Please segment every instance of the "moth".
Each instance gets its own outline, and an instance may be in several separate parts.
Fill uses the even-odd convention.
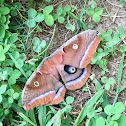
[[[90,62],[93,57],[94,52],[95,52],[100,40],[99,35],[98,37],[99,32],[94,30],[87,30],[76,35],[69,40],[49,56],[44,59],[43,60],[29,78],[26,83],[22,93],[22,100],[23,106],[25,110],[28,110],[40,105],[48,105],[57,104],[62,101],[63,101],[65,95],[66,89],[74,90],[82,87],[85,83],[87,79],[90,74],[91,68]]]

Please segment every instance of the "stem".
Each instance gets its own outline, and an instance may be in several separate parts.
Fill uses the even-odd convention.
[[[47,47],[40,53],[39,52],[39,56],[45,52],[49,47],[50,46],[53,39],[55,33],[56,25],[54,27],[53,34],[51,38],[51,40]]]

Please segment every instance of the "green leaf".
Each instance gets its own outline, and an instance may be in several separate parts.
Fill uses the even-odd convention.
[[[120,34],[120,38],[123,39],[126,37],[126,34],[121,32]]]
[[[0,95],[0,103],[1,103],[3,98],[1,94]]]
[[[91,16],[94,14],[94,10],[91,8],[87,8],[86,11],[87,14]]]
[[[0,72],[0,80],[6,80],[8,75],[7,76],[7,71],[2,71],[4,72]]]
[[[97,3],[93,0],[89,3],[91,4],[91,8],[95,8],[97,4],[95,4]]]
[[[73,31],[75,30],[75,26],[69,23],[67,23],[65,27],[68,29],[71,29],[69,30]]]
[[[0,61],[4,61],[5,59],[5,55],[4,54],[0,56]]]
[[[18,59],[17,61],[18,65],[16,64],[15,63],[16,68],[19,68],[19,64],[21,68],[24,64],[23,60],[22,59]]]
[[[12,75],[17,79],[20,77],[21,73],[19,70],[16,69],[14,70]]]
[[[10,40],[12,43],[17,41],[18,39],[18,34],[17,33],[13,33],[10,37]]]
[[[110,121],[109,124],[109,126],[118,126],[118,123],[115,121]]]
[[[126,123],[123,122],[126,122],[126,117],[122,115],[121,115],[119,119],[117,120],[118,126],[126,126]]]
[[[28,17],[29,19],[34,18],[35,18],[36,14],[37,16],[37,11],[34,9],[32,8],[28,10]]]
[[[0,94],[2,94],[6,91],[7,85],[2,85],[0,88]]]
[[[59,16],[65,17],[66,15],[66,11],[63,10],[61,15]]]
[[[61,16],[58,17],[58,22],[61,23],[63,23],[65,20],[65,18]]]
[[[19,97],[19,93],[14,93],[13,95],[13,99],[16,99],[16,101]]]
[[[57,9],[57,14],[60,15],[61,15],[63,11],[63,7],[62,6],[58,6]]]
[[[35,21],[38,22],[42,22],[44,19],[44,15],[40,13],[41,14],[39,14],[35,17]]]
[[[66,12],[71,10],[71,9],[70,5],[67,4],[64,8],[64,9]]]
[[[125,45],[120,45],[120,50],[122,53],[126,52],[126,45],[124,44]]]
[[[3,39],[5,35],[5,28],[4,27],[0,25],[0,39]]]
[[[112,41],[114,44],[118,44],[120,42],[120,38],[118,36],[114,36],[112,40]]]
[[[8,99],[8,103],[13,103],[14,101],[12,97],[9,97]]]
[[[33,50],[38,53],[41,52],[41,47],[39,46],[35,46],[34,45]]]
[[[6,21],[6,16],[2,15],[0,19],[0,21],[3,25]]]
[[[109,104],[110,105],[108,105],[104,108],[104,112],[108,115],[111,115],[112,113],[113,106]]]
[[[44,40],[42,40],[41,45],[40,43],[41,48],[45,48],[46,44],[46,41]]]
[[[4,50],[2,45],[0,45],[0,61],[4,61],[5,59]]]
[[[66,103],[69,104],[73,103],[74,99],[72,96],[68,96],[66,99]]]
[[[5,54],[7,51],[8,51],[11,45],[12,44],[8,44],[4,46],[4,50],[3,50]]]
[[[100,16],[96,14],[94,14],[93,17],[93,21],[95,22],[99,22],[100,20]]]
[[[112,116],[111,119],[112,120],[118,120],[120,118],[121,114],[116,114]]]
[[[109,41],[107,42],[112,41],[112,38],[110,34],[107,34],[103,37],[105,37],[106,41]]]
[[[101,80],[103,83],[107,83],[108,82],[108,78],[104,76],[104,77],[101,78]]]
[[[9,113],[9,109],[5,109],[4,112],[5,115],[8,115]]]
[[[105,121],[103,117],[100,117],[96,119],[96,126],[105,126]]]
[[[108,80],[109,85],[110,84],[114,84],[115,83],[115,79],[112,77],[111,76]]]
[[[52,26],[54,24],[54,20],[52,16],[53,15],[47,15],[45,18],[45,22],[48,26]]]
[[[26,56],[25,53],[23,53],[20,55],[20,60],[21,58],[24,62],[26,60]]]
[[[117,28],[119,32],[121,32],[125,29],[121,26],[118,26]]]
[[[21,3],[17,2],[14,4],[14,6],[16,9],[20,9],[21,7]]]
[[[11,15],[13,16],[17,16],[17,11],[14,9],[11,10]]]
[[[6,15],[10,13],[10,9],[7,7],[0,7],[0,12],[2,15]]]
[[[40,44],[40,39],[38,37],[34,37],[32,41],[33,44],[37,46]]]
[[[52,15],[54,20],[57,20],[58,16],[57,14],[53,13]]]
[[[108,48],[112,47],[114,44],[110,41],[111,42],[107,42],[106,45]]]
[[[108,83],[105,84],[105,89],[108,90],[110,90],[110,84]]]
[[[111,35],[113,31],[111,30],[113,29],[109,29],[107,32],[107,34],[110,34]]]
[[[122,113],[125,109],[124,104],[121,102],[117,102],[114,107],[112,112],[114,113],[112,114],[119,113],[119,114]]]
[[[87,117],[89,118],[93,118],[95,115],[95,110],[93,106],[89,106],[87,109]]]
[[[36,24],[35,19],[30,19],[26,21],[28,22],[27,23],[28,27],[31,27],[32,28],[36,26]]]
[[[8,83],[11,85],[16,83],[16,79],[18,79],[21,74],[22,73],[18,70],[16,68],[13,72],[13,73],[8,80]]]
[[[100,15],[103,13],[103,9],[101,8],[96,8],[95,10],[95,14]]]
[[[50,6],[46,6],[43,10],[43,12],[44,16],[48,16],[51,12],[53,9],[53,5],[48,5]]]
[[[12,55],[15,59],[16,60],[20,58],[20,55],[18,51],[14,51],[13,53],[12,51]]]
[[[6,93],[10,96],[13,96],[14,92],[14,89],[8,89]]]
[[[13,73],[13,69],[10,67],[6,67],[5,70],[6,70],[8,75],[12,75]],[[13,62],[13,61],[12,60],[12,62]]]

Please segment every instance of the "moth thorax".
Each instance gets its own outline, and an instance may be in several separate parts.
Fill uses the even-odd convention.
[[[34,84],[37,88],[39,86],[39,82],[37,81],[35,81]]]
[[[78,49],[78,45],[77,44],[73,44],[73,49],[76,49],[74,50]]]

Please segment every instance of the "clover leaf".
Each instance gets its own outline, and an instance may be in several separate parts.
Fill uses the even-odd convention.
[[[34,9],[32,8],[28,10],[28,18],[30,19],[35,18],[36,14],[37,16],[37,11]]]
[[[11,73],[9,80],[8,78],[8,82],[11,86],[12,85],[16,83],[16,79],[18,79],[20,77],[21,73],[19,70],[15,69],[12,74]]]
[[[40,52],[43,47],[44,49],[46,45],[46,41],[44,40],[43,39],[41,43],[40,44],[40,39],[37,37],[35,37],[35,39],[34,37],[32,41],[34,45],[33,48],[33,50],[38,53]]]

